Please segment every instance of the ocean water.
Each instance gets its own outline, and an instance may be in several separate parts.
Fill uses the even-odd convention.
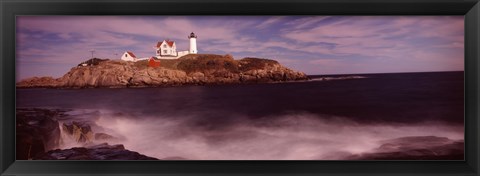
[[[269,160],[296,159],[305,160],[342,159],[345,155],[358,154],[371,151],[381,145],[380,141],[401,137],[416,136],[431,136],[446,137],[453,140],[462,140],[464,135],[464,72],[433,72],[427,73],[357,74],[355,79],[320,79],[325,77],[334,78],[342,78],[347,75],[311,76],[312,80],[301,82],[237,85],[164,87],[160,88],[36,89],[17,89],[17,107],[33,107],[69,109],[72,116],[81,116],[92,119],[98,126],[94,130],[111,134],[122,140],[112,142],[124,144],[127,149],[158,158],[178,157],[187,159],[224,160]],[[65,149],[79,144],[65,144]]]

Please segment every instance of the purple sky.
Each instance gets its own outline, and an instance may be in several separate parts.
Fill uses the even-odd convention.
[[[400,72],[457,71],[464,69],[464,16],[287,16],[249,16],[245,17],[225,16],[131,16],[22,16],[17,18],[17,80],[35,76],[47,76],[60,77],[79,63],[91,57],[90,50],[95,49],[94,57],[118,59],[124,51],[131,51],[139,57],[149,57],[155,54],[153,47],[158,40],[169,39],[176,41],[177,51],[188,50],[187,35],[193,31],[198,35],[197,44],[199,53],[232,54],[237,60],[247,56],[273,59],[288,67],[311,75],[324,74],[375,73]]]

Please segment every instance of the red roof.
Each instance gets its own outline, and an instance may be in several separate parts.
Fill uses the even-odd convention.
[[[132,57],[136,58],[136,57],[132,52],[128,51],[126,52]]]
[[[171,47],[173,47],[173,46],[175,42],[168,39],[167,40],[163,40]],[[162,42],[158,42],[156,46],[158,49],[160,47],[163,42],[162,40]]]

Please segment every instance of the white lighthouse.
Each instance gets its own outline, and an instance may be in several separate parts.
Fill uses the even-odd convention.
[[[189,49],[189,53],[192,54],[196,54],[198,52],[197,49],[196,42],[197,36],[192,32],[188,37],[190,42]]]

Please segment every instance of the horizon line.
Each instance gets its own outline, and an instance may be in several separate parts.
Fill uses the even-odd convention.
[[[453,70],[451,71],[421,71],[403,72],[385,72],[367,73],[349,73],[333,74],[335,73],[329,74],[307,74],[307,76],[320,76],[325,75],[325,76],[342,75],[357,75],[364,74],[362,75],[373,74],[389,74],[406,73],[431,73],[448,72],[463,72],[466,70]]]

